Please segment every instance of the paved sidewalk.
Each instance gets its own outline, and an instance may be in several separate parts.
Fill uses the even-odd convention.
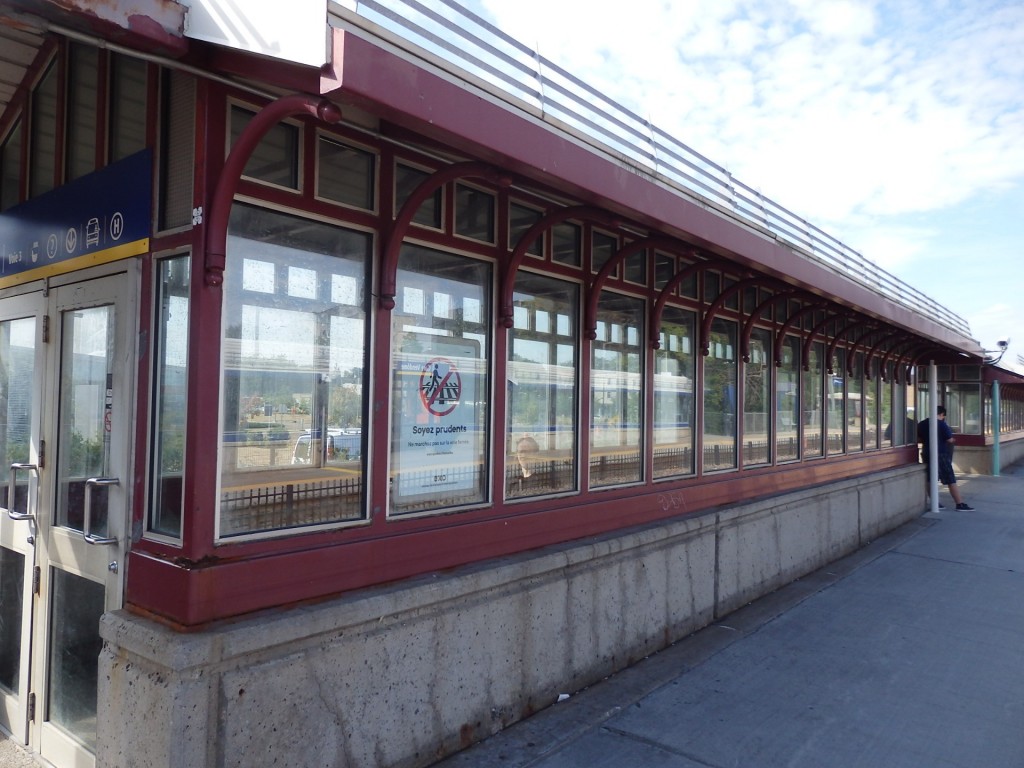
[[[656,655],[443,762],[437,768],[771,768],[1024,768],[1024,464],[997,477],[962,478],[963,495],[979,511],[926,514],[856,553],[769,595]],[[32,765],[31,760],[0,734],[0,768]]]
[[[959,485],[976,512],[955,512],[947,492],[942,499],[950,511],[926,514],[858,552],[756,602],[654,656],[437,765],[441,768],[850,768],[1024,768],[1024,465],[1017,465],[998,477],[964,477]]]

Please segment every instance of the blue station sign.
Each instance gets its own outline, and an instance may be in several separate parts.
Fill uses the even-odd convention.
[[[138,255],[148,251],[151,232],[152,166],[151,152],[147,149],[0,213],[0,288]]]

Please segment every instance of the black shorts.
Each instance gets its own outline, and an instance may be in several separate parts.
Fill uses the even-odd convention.
[[[938,458],[938,478],[940,483],[947,486],[956,484],[956,478],[953,469],[951,456],[940,455]],[[926,459],[924,464],[927,473],[929,470],[929,465]]]

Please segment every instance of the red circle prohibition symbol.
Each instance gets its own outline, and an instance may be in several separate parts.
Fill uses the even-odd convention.
[[[422,403],[428,412],[436,416],[444,416],[452,412],[459,402],[462,392],[461,378],[454,364],[446,358],[437,357],[430,360],[423,366],[419,380],[419,392]]]

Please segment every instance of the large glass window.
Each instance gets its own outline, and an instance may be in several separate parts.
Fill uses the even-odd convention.
[[[152,452],[149,527],[152,532],[176,538],[181,537],[181,524],[186,412],[188,333],[189,319],[190,257],[186,255],[160,260],[157,269],[158,275],[155,302],[157,314],[155,326],[153,421],[151,430]]]
[[[799,459],[799,441],[798,437],[799,419],[799,369],[800,347],[799,340],[792,336],[786,336],[781,348],[781,357],[776,368],[776,455],[779,462]]]
[[[591,398],[590,483],[593,487],[641,481],[643,476],[641,456],[643,379],[642,326],[645,304],[640,300],[604,291],[598,299],[597,338],[592,344],[591,367]]]
[[[390,507],[392,514],[405,514],[479,503],[488,501],[488,452],[491,264],[408,244],[402,248],[397,277],[397,303],[393,316],[393,351],[391,473]]]
[[[845,432],[844,425],[846,409],[845,404],[845,398],[846,358],[844,349],[835,349],[831,363],[831,375],[826,371],[825,380],[827,403],[826,425],[827,435],[827,455],[839,455],[845,451]]]
[[[736,446],[737,434],[736,416],[737,412],[737,323],[718,318],[713,321],[708,339],[709,353],[704,359],[703,398],[704,409],[703,432],[703,470],[710,471],[733,468],[737,466]]]
[[[521,271],[517,276],[514,294],[514,326],[510,334],[508,369],[508,421],[506,459],[506,494],[509,498],[575,490],[577,486],[576,441],[577,405],[577,341],[578,287],[572,284]]]
[[[654,396],[654,478],[694,474],[694,428],[695,415],[694,394],[694,313],[672,306],[666,306],[662,312],[660,346],[655,355]]]
[[[823,343],[817,342],[811,345],[802,376],[802,393],[804,458],[817,457],[822,456],[823,428],[823,410],[822,399],[823,369],[822,360],[824,352]]]
[[[892,366],[888,364],[886,368],[886,377],[883,381],[881,374],[879,376],[879,399],[880,407],[878,432],[881,446],[891,446],[893,442],[893,387],[891,375]]]
[[[370,252],[369,235],[243,205],[235,205],[231,213],[225,282],[222,352],[222,436],[219,535],[223,537],[364,519],[364,389],[366,374],[366,273]]]
[[[948,384],[946,396],[947,421],[955,431],[964,434],[981,434],[981,388],[978,383],[971,384]]]
[[[752,329],[749,346],[749,363],[744,364],[744,412],[743,435],[743,461],[746,466],[770,463],[772,456],[770,448],[771,394],[771,368],[770,363],[772,336],[767,329]]]
[[[849,452],[863,451],[863,430],[865,403],[863,381],[863,353],[857,352],[849,359],[848,370],[849,375],[847,387],[847,443]]]

